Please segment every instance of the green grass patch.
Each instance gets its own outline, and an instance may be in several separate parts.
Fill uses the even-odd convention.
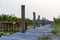
[[[60,32],[60,23],[52,23],[52,26],[53,30],[51,32],[54,34],[56,34]]]
[[[12,32],[0,32],[0,37],[3,36],[9,35],[14,33]]]
[[[55,29],[51,31],[51,33],[56,34],[58,33],[58,30]]]
[[[49,38],[49,36],[44,36],[46,37],[37,37],[37,40],[48,40]]]

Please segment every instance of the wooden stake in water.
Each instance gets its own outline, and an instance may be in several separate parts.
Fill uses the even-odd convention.
[[[27,25],[29,24],[25,23],[25,30],[27,30]]]
[[[21,12],[22,24],[22,33],[26,32],[25,31],[25,5],[21,5]]]
[[[33,14],[33,20],[34,30],[36,26],[36,21],[35,20],[36,16],[34,11]]]
[[[40,15],[38,15],[38,27],[40,27]]]
[[[44,21],[45,20],[43,16],[42,20],[43,24],[42,22],[42,26],[45,24]]]

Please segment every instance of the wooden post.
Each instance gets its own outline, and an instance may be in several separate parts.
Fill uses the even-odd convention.
[[[27,30],[27,23],[25,23],[25,30]]]
[[[45,23],[44,22],[44,18],[42,18],[42,22],[43,21],[42,25],[43,27]]]
[[[4,28],[3,29],[3,24],[1,22],[2,32]]]
[[[12,24],[12,33],[13,31],[13,22]]]
[[[15,25],[15,31],[17,28],[17,22]]]
[[[12,31],[13,29],[13,33],[14,32],[14,23],[12,29],[13,28]]]
[[[10,23],[8,23],[8,30],[10,33]]]
[[[8,23],[5,23],[5,30],[7,33],[8,29]]]
[[[2,24],[0,22],[1,32],[2,30]]]
[[[4,33],[6,30],[5,31],[6,27],[5,23],[3,23],[4,25]]]
[[[11,30],[13,33],[13,22],[11,25]]]
[[[12,33],[12,22],[11,25],[11,30],[10,30]]]
[[[11,22],[10,24],[10,33],[11,31]]]
[[[0,23],[0,28],[1,28],[1,24]],[[1,29],[0,30],[1,32]]]
[[[8,26],[7,25],[9,24],[5,23],[5,27],[7,32],[8,30]]]
[[[36,26],[36,21],[35,20],[36,16],[34,11],[33,14],[33,20],[34,30]]]
[[[38,27],[40,27],[40,15],[38,15]]]
[[[15,31],[15,26],[16,22],[14,20],[13,25],[13,31]]]
[[[21,31],[20,25],[22,24],[19,22],[17,24],[18,31]]]
[[[21,5],[21,12],[22,24],[22,33],[26,32],[25,31],[25,5]]]
[[[1,23],[2,28],[2,32],[3,30],[4,32],[3,23]]]

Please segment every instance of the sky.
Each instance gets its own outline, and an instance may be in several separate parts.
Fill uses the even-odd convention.
[[[58,17],[59,14],[60,16],[60,0],[0,0],[0,15],[3,14],[7,14],[12,15],[10,14],[15,14],[15,16],[20,17],[21,17],[21,5],[25,5],[25,17],[28,18],[33,19],[33,12],[37,13],[36,14],[36,20],[39,14],[42,20],[42,16],[43,17],[49,20],[53,20],[53,17]]]

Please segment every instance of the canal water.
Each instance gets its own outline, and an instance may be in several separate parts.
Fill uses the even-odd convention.
[[[52,29],[51,26],[52,25],[43,25],[45,26],[37,27],[35,28],[37,29],[30,29],[26,31],[26,33],[17,32],[13,34],[5,36],[0,37],[0,40],[37,40],[37,37],[43,37],[48,35],[48,34],[53,36],[50,37],[52,38],[48,40],[59,40],[60,38],[52,35],[52,33],[50,33]]]

